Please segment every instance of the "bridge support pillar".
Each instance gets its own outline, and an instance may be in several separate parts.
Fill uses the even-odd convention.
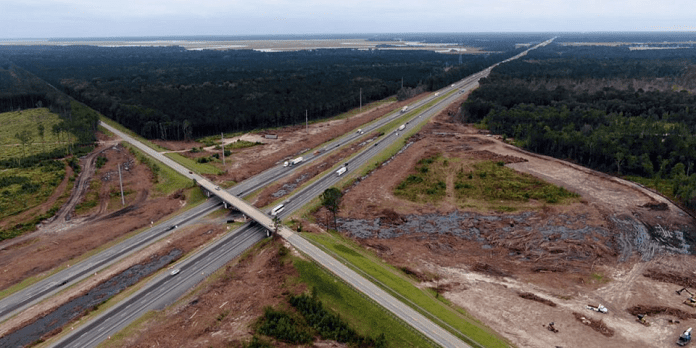
[[[227,202],[223,201],[223,205],[226,210],[228,207],[228,206]]]

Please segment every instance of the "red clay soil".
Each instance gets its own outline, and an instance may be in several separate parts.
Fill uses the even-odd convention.
[[[258,252],[248,253],[234,265],[227,266],[220,276],[187,297],[182,301],[159,313],[152,319],[140,326],[139,330],[118,344],[119,347],[238,347],[251,339],[253,332],[251,326],[263,313],[263,308],[267,306],[275,306],[286,302],[286,296],[291,293],[296,294],[305,290],[305,284],[294,285],[286,280],[290,277],[296,277],[297,273],[290,262],[282,262],[278,253],[281,241],[273,241]],[[274,347],[295,347],[279,342],[275,342]]]

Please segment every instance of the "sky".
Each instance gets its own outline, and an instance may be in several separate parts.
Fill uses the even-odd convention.
[[[67,38],[153,36],[307,34],[437,32],[563,32],[612,31],[696,31],[696,7],[693,0],[442,0],[435,1],[415,0],[242,0],[0,0],[0,38]]]

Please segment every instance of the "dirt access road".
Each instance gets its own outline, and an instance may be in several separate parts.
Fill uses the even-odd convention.
[[[627,309],[638,305],[680,309],[692,313],[692,309],[682,304],[685,297],[674,294],[682,286],[674,282],[662,282],[643,276],[650,271],[673,272],[693,280],[696,260],[686,253],[692,244],[696,224],[691,216],[661,196],[632,183],[549,157],[536,155],[509,145],[498,138],[452,120],[459,112],[455,106],[436,117],[415,136],[409,148],[348,191],[342,203],[339,224],[340,230],[393,265],[409,269],[420,281],[421,286],[435,288],[451,302],[463,308],[519,347],[649,347],[673,345],[681,331],[696,324],[695,319],[681,319],[678,325],[669,322],[679,318],[666,314],[649,316],[650,328],[639,324]],[[581,195],[580,201],[562,206],[530,201],[514,212],[500,212],[483,208],[475,203],[467,206],[457,203],[450,189],[442,201],[434,203],[416,203],[394,196],[393,189],[409,175],[414,173],[417,161],[440,153],[452,163],[475,163],[482,160],[504,161],[508,167],[564,187]],[[600,303],[609,308],[609,313],[604,315],[585,309],[586,305]],[[524,293],[532,293],[556,306],[519,297]],[[587,324],[607,327],[604,335]],[[555,333],[546,328],[551,321],[559,332]]]
[[[81,164],[85,169],[79,188],[73,191],[74,198],[63,210],[64,214],[72,214],[75,204],[83,201],[87,194],[97,194],[96,206],[81,214],[75,215],[68,221],[64,219],[55,219],[46,225],[40,226],[38,230],[15,239],[0,243],[0,289],[4,289],[29,277],[38,275],[128,233],[145,226],[170,214],[182,207],[185,202],[180,194],[176,193],[166,196],[153,193],[152,173],[145,165],[138,163],[132,155],[122,147],[113,145],[110,141],[82,160]],[[121,163],[124,191],[131,193],[126,196],[126,205],[122,206],[119,198],[112,199],[112,192],[118,192],[119,188],[117,165]],[[94,169],[93,162],[98,154],[106,156],[107,162],[101,169]],[[89,187],[92,180],[100,180],[99,192],[93,192]]]

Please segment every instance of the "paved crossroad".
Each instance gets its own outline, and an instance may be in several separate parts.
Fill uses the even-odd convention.
[[[116,305],[93,321],[61,339],[54,347],[91,347],[105,339],[108,334],[115,333],[147,310],[170,303],[180,295],[180,291],[188,289],[197,283],[196,279],[199,272],[205,277],[207,270],[215,270],[247,247],[247,243],[254,240],[250,235],[260,239],[265,228],[273,228],[270,218],[245,202],[222,190],[218,190],[213,184],[127,136],[129,142],[188,177],[199,181],[205,188],[218,195],[264,225],[264,227],[256,227],[248,226],[230,234],[217,243],[179,265],[182,275],[192,274],[186,277],[164,275],[151,282],[138,292]],[[282,228],[279,233],[296,248],[400,318],[442,347],[470,347],[461,340],[433,323],[428,319],[396,299],[287,228]],[[287,200],[295,205],[294,209],[286,208],[286,214],[310,200],[323,190],[339,180],[334,173],[329,173],[314,184]],[[399,134],[394,132],[372,147],[369,147],[352,160],[356,167],[371,157],[370,152],[376,153],[399,138]],[[479,78],[487,75],[492,68],[488,68],[460,83],[456,84],[442,92],[455,88],[471,89],[476,85]],[[418,123],[417,118],[422,118],[421,122],[447,105],[443,101],[412,119],[413,124]],[[234,253],[220,253],[221,250],[234,250]],[[536,48],[553,41],[553,39],[531,48]],[[451,97],[446,100],[450,102],[455,98]],[[152,298],[144,296],[156,296]]]

